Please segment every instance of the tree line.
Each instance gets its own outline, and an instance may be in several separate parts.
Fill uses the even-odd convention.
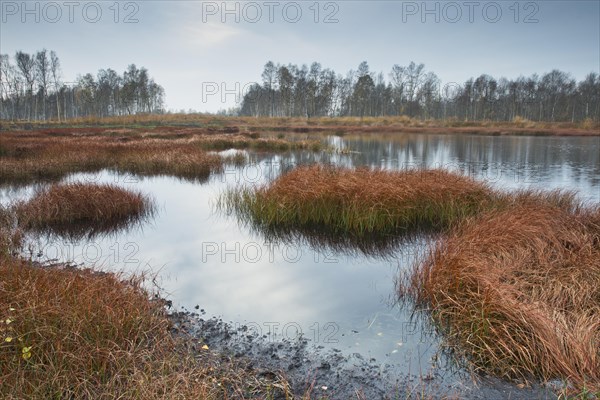
[[[102,117],[141,113],[163,113],[164,89],[151,78],[146,68],[139,68],[132,64],[121,75],[111,69],[100,69],[96,75],[89,73],[78,77],[76,82],[70,84],[63,81],[60,60],[55,52],[44,49],[33,54],[17,50],[13,63],[7,54],[0,54],[0,118],[15,120],[65,120],[71,118],[94,116]]]
[[[262,84],[256,83],[250,86],[243,95],[239,111],[240,115],[255,116],[315,117],[328,116],[405,116],[424,119],[440,119],[512,121],[520,117],[533,121],[576,122],[588,119],[598,122],[600,118],[600,74],[592,72],[578,83],[569,73],[556,70],[540,75],[522,76],[515,79],[499,78],[484,74],[460,84],[452,83],[443,85],[435,73],[426,70],[424,64],[412,62],[405,66],[394,65],[386,78],[383,73],[375,73],[369,70],[368,62],[362,62],[355,71],[351,70],[344,76],[315,62],[310,67],[278,64],[268,61],[265,66],[262,75]]]

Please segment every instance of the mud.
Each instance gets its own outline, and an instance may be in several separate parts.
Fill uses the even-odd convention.
[[[293,340],[274,340],[265,335],[260,336],[246,326],[226,322],[216,317],[206,317],[202,309],[200,314],[191,312],[172,312],[173,333],[207,345],[211,351],[235,358],[242,359],[260,376],[266,377],[283,376],[289,383],[294,394],[299,397],[308,392],[315,398],[340,399],[443,399],[496,400],[504,399],[525,400],[538,399],[542,400],[558,398],[552,389],[552,385],[518,385],[493,378],[477,376],[466,373],[451,373],[443,368],[424,376],[406,374],[397,366],[368,359],[357,353],[345,355],[338,349],[312,345],[304,337]]]

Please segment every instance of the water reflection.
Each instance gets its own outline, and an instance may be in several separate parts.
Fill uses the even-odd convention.
[[[95,241],[113,238],[119,236],[131,235],[137,232],[143,232],[145,226],[155,218],[156,214],[154,209],[141,215],[137,215],[122,219],[91,223],[87,222],[74,222],[66,224],[54,224],[40,228],[30,228],[28,231],[28,241],[45,242],[58,241],[65,240],[71,242],[86,242]]]
[[[357,235],[350,232],[342,234],[323,229],[304,227],[283,227],[267,226],[259,221],[237,215],[235,220],[249,230],[252,234],[261,238],[266,243],[271,243],[281,245],[293,245],[308,246],[316,252],[327,254],[331,253],[342,254],[355,257],[363,256],[383,259],[395,257],[398,253],[412,245],[414,247],[421,243],[425,243],[434,233],[423,230],[419,231],[413,230],[400,232],[396,234],[373,234],[367,238],[363,235]],[[224,210],[218,209],[217,212],[224,214]]]
[[[330,137],[329,144],[339,149],[348,149],[352,152],[347,156],[340,157],[339,164],[351,167],[365,165],[387,169],[404,169],[414,167],[442,167],[468,174],[502,188],[523,188],[532,187],[548,189],[566,188],[576,190],[587,200],[600,202],[600,137],[557,137],[454,135],[395,134],[383,137],[376,135],[344,138]]]
[[[312,344],[340,348],[347,354],[360,353],[364,357],[397,365],[401,370],[417,373],[430,367],[440,350],[435,331],[412,316],[412,309],[398,302],[394,282],[401,272],[410,268],[424,248],[423,242],[384,243],[384,251],[379,254],[379,245],[352,242],[352,238],[328,238],[308,232],[289,232],[283,235],[267,234],[238,224],[236,220],[214,212],[215,202],[221,192],[238,185],[261,185],[273,180],[281,173],[303,164],[324,163],[353,167],[364,165],[389,169],[429,166],[446,166],[486,181],[499,188],[561,188],[578,190],[583,198],[600,203],[600,138],[506,137],[452,135],[394,135],[382,138],[373,135],[361,137],[329,137],[328,142],[344,152],[293,152],[282,154],[248,153],[249,164],[242,167],[230,165],[201,185],[166,177],[127,179],[105,171],[98,174],[78,175],[72,178],[101,183],[115,183],[153,196],[162,211],[143,229],[87,240],[41,239],[35,245],[45,258],[58,258],[110,270],[134,272],[150,271],[157,275],[156,281],[177,306],[193,309],[196,305],[235,324],[251,323],[270,339],[294,338],[299,330]],[[9,192],[0,189],[1,201],[28,196],[28,189]]]

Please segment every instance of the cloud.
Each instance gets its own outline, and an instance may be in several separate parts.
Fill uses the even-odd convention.
[[[179,32],[181,42],[186,44],[190,47],[197,48],[211,48],[219,46],[223,46],[243,35],[243,30],[233,26],[226,24],[215,22],[197,23],[189,24],[182,27]]]

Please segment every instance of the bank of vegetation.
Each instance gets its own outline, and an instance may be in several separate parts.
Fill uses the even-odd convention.
[[[441,170],[384,171],[364,168],[350,169],[316,165],[297,168],[262,186],[236,188],[222,194],[218,206],[255,230],[269,235],[276,231],[295,232],[297,237],[310,232],[327,232],[338,237],[375,238],[379,235],[396,236],[433,232],[437,234],[428,252],[417,260],[414,268],[399,281],[400,297],[414,301],[416,307],[429,313],[443,338],[461,361],[465,361],[476,371],[521,381],[538,379],[567,381],[580,395],[600,391],[600,212],[600,206],[582,204],[572,192],[527,190],[508,192],[495,190],[471,178]]]

